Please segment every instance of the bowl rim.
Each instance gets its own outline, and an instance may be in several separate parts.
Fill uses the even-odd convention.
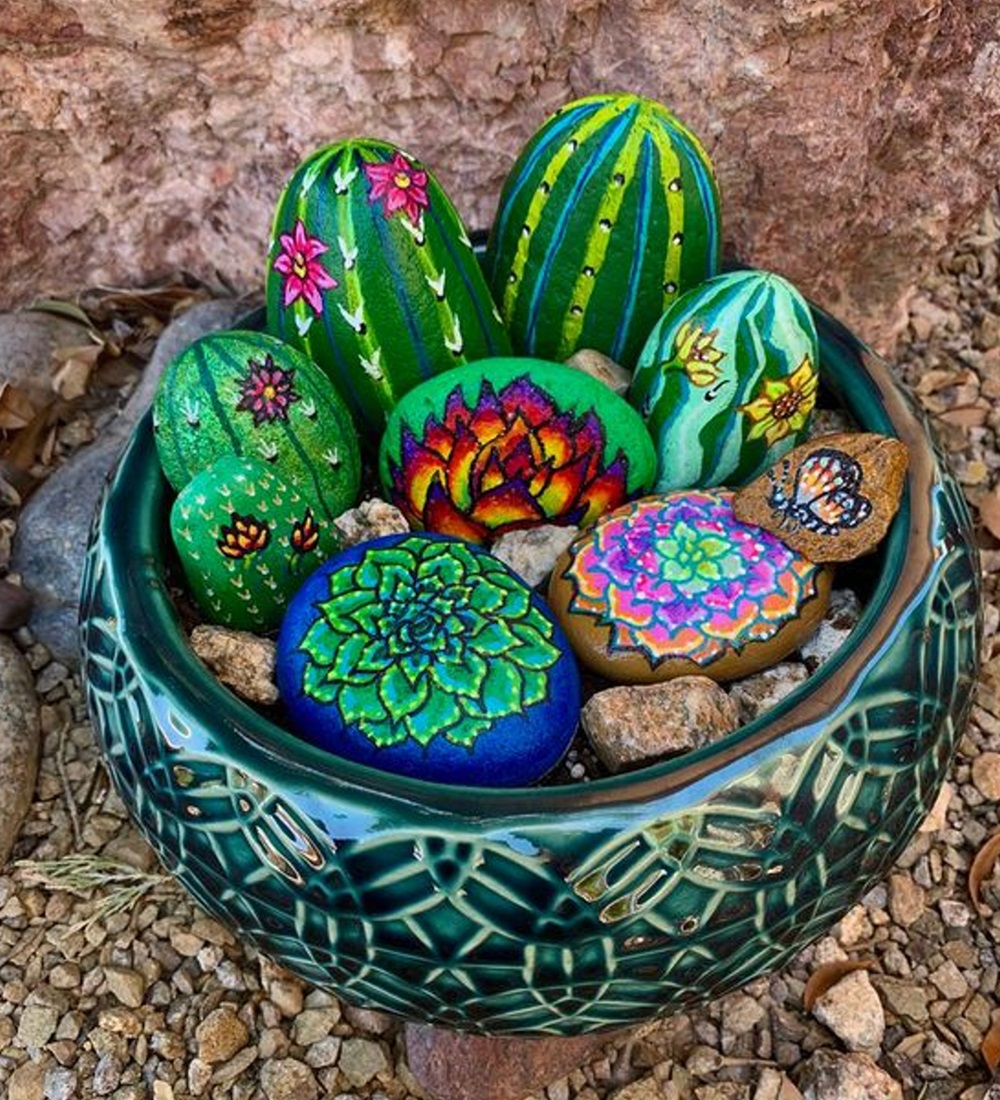
[[[719,741],[670,760],[602,779],[547,787],[476,787],[437,783],[391,773],[344,759],[302,741],[258,712],[220,683],[192,651],[165,581],[165,555],[172,552],[165,518],[170,491],[157,463],[150,411],[139,421],[112,476],[102,508],[102,550],[106,556],[121,644],[141,670],[140,677],[161,713],[167,700],[174,711],[203,723],[205,714],[215,715],[210,732],[218,750],[261,781],[279,787],[307,785],[315,796],[343,797],[346,792],[405,802],[430,812],[481,819],[531,816],[638,804],[671,795],[797,731],[808,733],[821,729],[826,716],[857,691],[866,669],[893,636],[907,607],[917,601],[937,558],[934,495],[940,472],[930,436],[887,364],[836,319],[812,306],[820,339],[820,377],[858,421],[861,430],[896,436],[908,446],[909,462],[901,504],[883,543],[882,566],[857,625],[835,654],[781,702]]]

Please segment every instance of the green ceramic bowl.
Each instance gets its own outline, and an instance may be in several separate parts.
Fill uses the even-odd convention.
[[[911,464],[901,509],[872,567],[863,619],[834,658],[777,707],[716,745],[639,772],[582,785],[516,790],[468,789],[424,783],[367,769],[304,744],[242,703],[210,675],[190,650],[166,586],[169,492],[158,468],[149,419],[139,425],[113,476],[94,528],[82,594],[82,646],[90,711],[114,784],[164,863],[206,909],[285,967],[353,1001],[421,1021],[482,1033],[570,1035],[631,1024],[719,996],[778,966],[829,927],[887,871],[935,800],[967,716],[976,675],[981,627],[978,562],[963,498],[915,409],[882,364],[839,324],[817,313],[824,380],[864,429],[897,435],[910,447]]]

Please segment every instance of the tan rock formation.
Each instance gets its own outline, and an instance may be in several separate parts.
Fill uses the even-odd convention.
[[[316,146],[354,133],[385,137],[417,154],[438,174],[471,225],[486,225],[516,150],[552,109],[571,98],[597,90],[634,90],[661,99],[701,135],[715,160],[723,192],[727,241],[742,258],[778,270],[873,341],[886,343],[908,289],[943,246],[980,211],[1000,172],[1000,35],[996,0],[540,0],[533,4],[468,0],[331,0],[319,5],[289,0],[19,0],[0,6],[0,307],[23,303],[37,293],[102,282],[136,285],[181,269],[243,289],[261,284],[271,211],[283,182],[299,159]]]

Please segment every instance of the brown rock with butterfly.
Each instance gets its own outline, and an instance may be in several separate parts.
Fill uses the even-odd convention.
[[[779,536],[788,545],[815,562],[837,562],[851,560],[874,550],[884,537],[890,523],[899,508],[908,464],[908,450],[901,441],[874,433],[840,433],[818,436],[792,450],[769,470],[736,493],[733,510],[740,521],[758,526]]]

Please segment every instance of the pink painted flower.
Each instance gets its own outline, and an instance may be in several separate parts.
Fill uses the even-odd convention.
[[[293,234],[283,234],[279,237],[282,250],[273,263],[273,269],[284,275],[283,304],[286,308],[299,298],[303,298],[318,316],[324,307],[320,290],[336,288],[338,283],[325,269],[317,258],[329,249],[320,239],[309,236],[301,220],[297,220]]]
[[[414,226],[418,224],[423,210],[428,208],[429,200],[426,188],[428,174],[410,163],[403,154],[397,152],[390,163],[365,163],[364,170],[370,185],[369,201],[373,203],[382,200],[384,214],[387,218],[402,210]]]
[[[292,402],[299,400],[301,395],[293,390],[294,369],[286,370],[276,366],[271,355],[267,354],[262,362],[250,358],[246,376],[240,380],[241,391],[237,409],[252,412],[255,427],[278,419],[288,421],[288,408]]]

